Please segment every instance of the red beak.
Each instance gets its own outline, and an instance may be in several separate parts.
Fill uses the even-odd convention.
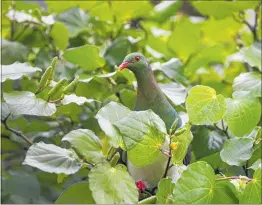
[[[126,68],[127,68],[127,67],[129,63],[130,62],[123,62],[120,66],[119,65],[120,71]]]

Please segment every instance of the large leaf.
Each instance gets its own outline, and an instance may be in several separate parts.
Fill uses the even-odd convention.
[[[77,7],[74,7],[56,16],[56,20],[59,22],[63,23],[67,28],[69,33],[69,37],[71,38],[75,37],[80,33],[88,28],[88,17],[85,13],[84,11]],[[67,2],[63,2],[65,3],[59,3],[62,4],[67,4]]]
[[[211,202],[214,194],[215,175],[213,170],[212,167],[205,162],[201,161],[197,162],[189,165],[187,169],[182,174],[181,178],[179,178],[175,186],[173,194],[174,196],[174,202],[177,203],[190,204],[194,203],[207,204]]]
[[[155,6],[154,11],[152,14],[153,19],[161,23],[165,22],[167,20],[172,16],[176,15],[176,13],[181,6],[183,4],[179,1],[164,1],[162,2],[161,2]]]
[[[163,121],[151,110],[145,111],[135,111],[131,112],[125,117],[119,121],[118,120],[115,124],[119,130],[127,150],[128,158],[130,162],[136,166],[144,166],[151,163],[157,159],[159,155],[163,155],[161,154],[160,149],[163,145],[165,141],[166,131],[165,125]]]
[[[183,163],[183,159],[184,159],[187,153],[188,148],[190,144],[193,139],[193,136],[190,130],[191,128],[192,127],[188,124],[183,127],[177,130],[179,133],[179,130],[186,129],[181,134],[177,134],[173,135],[172,140],[172,144],[176,146],[172,149],[172,162],[175,164],[181,165]]]
[[[164,122],[151,110],[146,110],[148,111],[135,111],[131,112],[126,116],[120,120],[113,124],[118,128],[121,135],[128,150],[134,147],[140,142],[145,139],[149,140],[149,138],[153,135],[156,141],[158,139],[163,142],[166,134],[166,130]]]
[[[218,44],[218,45],[213,46],[209,47],[205,47],[200,50],[196,54],[192,56],[185,66],[184,71],[186,75],[194,75],[198,69],[202,68],[200,67],[205,67],[212,63],[223,63],[225,59],[224,58],[223,53],[222,53],[224,49],[223,45]]]
[[[213,130],[213,131],[208,129],[203,126],[200,127],[198,127],[196,131],[193,132],[194,138],[192,144],[192,149],[196,158],[197,159],[214,154],[218,152],[222,149],[224,142],[228,139],[222,131]]]
[[[187,79],[185,77],[183,73],[183,66],[182,62],[178,59],[177,58],[173,58],[168,61],[162,64],[161,63],[162,70],[168,77],[176,81],[177,82],[184,84],[187,83]]]
[[[261,73],[257,72],[249,72],[247,73],[243,73],[234,79],[233,89],[235,92],[238,91],[246,91],[250,96],[250,93],[254,94],[254,96],[259,97],[261,97]]]
[[[104,65],[104,60],[103,58],[99,56],[99,51],[98,47],[90,45],[86,45],[79,47],[75,48],[71,48],[65,51],[63,55],[63,57],[72,63],[78,65],[84,69],[88,70],[86,71],[91,71],[95,69]]]
[[[221,120],[224,115],[226,111],[226,101],[222,95],[221,94],[217,95],[215,90],[207,86],[201,86],[199,85],[194,87],[189,91],[188,96],[186,100],[186,106],[190,121],[194,124],[198,125],[215,123]]]
[[[34,75],[37,71],[42,71],[42,69],[35,67],[33,67],[26,63],[22,63],[16,62],[10,65],[3,65],[2,68],[2,73],[1,82],[3,82],[7,79],[11,79],[14,80],[19,79],[23,76],[27,76],[30,77]]]
[[[37,178],[34,173],[30,173],[20,170],[12,170],[9,177],[6,179],[2,180],[2,190],[6,193],[13,195],[22,196],[20,197],[35,199],[39,197],[41,192],[39,180]]]
[[[216,181],[214,189],[214,197],[212,201],[211,200],[211,204],[238,204],[239,202],[239,201],[236,195],[236,190],[233,184],[229,181]]]
[[[164,178],[163,180],[162,178],[158,184],[158,190],[156,194],[157,200],[157,204],[173,204],[173,190],[175,186],[176,185],[172,183],[172,179],[168,178]]]
[[[201,33],[200,26],[191,22],[188,18],[185,17],[176,23],[175,28],[169,40],[168,44],[171,50],[172,50],[178,55],[180,59],[184,60],[184,61],[188,59],[188,57],[198,50],[197,49],[200,47],[200,39]]]
[[[66,135],[63,137],[62,141],[68,141],[77,151],[80,154],[87,160],[90,162],[98,163],[104,159],[104,157],[102,153],[102,144],[100,140],[91,130],[85,129],[78,129],[70,132]]]
[[[80,169],[81,165],[75,153],[69,150],[61,148],[52,144],[46,144],[42,142],[38,142],[40,143],[33,144],[29,149],[27,152],[26,157],[23,163],[24,165],[28,165],[39,169],[46,172],[59,174],[62,173],[67,174],[67,175],[75,173]]]
[[[1,64],[4,65],[8,65],[13,63],[17,61],[21,62],[25,62],[29,53],[29,51],[27,47],[22,44],[21,44],[18,42],[12,42],[2,38],[2,43],[1,58],[2,56]],[[4,71],[4,69],[2,68],[3,70],[1,71]],[[1,74],[4,75],[4,74],[5,73]],[[15,73],[14,71],[13,73]]]
[[[26,91],[14,91],[10,93],[4,93],[3,95],[4,99],[8,105],[9,108],[12,116],[21,115],[30,115],[45,116],[49,116],[53,115],[56,111],[56,107],[54,103],[49,103],[41,99],[36,97],[33,93]]]
[[[97,164],[89,173],[89,179],[90,187],[94,199],[97,204],[134,204],[138,202],[138,191],[136,187],[135,182],[128,173],[128,172],[119,166],[113,167],[110,166],[109,163]]]
[[[159,85],[161,89],[164,93],[174,104],[175,105],[179,105],[185,102],[186,96],[187,95],[186,88],[183,86],[179,84],[175,83],[169,83],[167,84],[159,84]]]
[[[246,160],[250,159],[251,155],[252,157],[252,150],[254,139],[247,137],[244,138],[228,139],[224,144],[223,148],[220,153],[221,159],[225,162],[230,165],[236,165],[238,166],[243,165]]]
[[[68,30],[65,26],[65,25],[59,22],[56,22],[52,27],[51,32],[50,30],[50,35],[53,39],[53,41],[56,46],[57,47],[62,50],[65,50],[67,47],[68,42],[69,38]],[[61,35],[62,34],[64,35]]]
[[[240,197],[240,203],[243,204],[261,204],[262,201],[261,196],[261,168],[260,168],[256,170],[253,176],[253,177],[252,181],[248,183],[243,193]]]
[[[118,38],[114,40],[111,45],[108,46],[105,52],[104,56],[106,60],[107,60],[109,64],[113,66],[117,65],[121,65],[120,64],[123,60],[127,54],[128,50],[129,50],[131,45],[128,39],[126,38]]]
[[[233,12],[243,11],[247,9],[254,9],[258,4],[258,2],[254,1],[253,2],[243,1],[230,2],[226,1],[191,1],[192,4],[201,14],[205,15],[212,16],[218,19],[221,19],[227,16],[229,16],[233,14]],[[221,9],[216,9],[219,8]]]
[[[64,191],[62,193],[55,202],[55,204],[95,204],[95,202],[92,196],[91,189],[90,191],[89,184],[86,182],[81,182],[72,185]]]
[[[254,44],[247,48],[245,47],[241,49],[241,52],[244,57],[245,61],[250,65],[256,67],[261,71],[262,68],[261,63],[261,42],[255,42]]]
[[[58,13],[73,7],[77,5],[79,7],[84,10],[89,9],[98,2],[94,1],[47,1],[46,4],[47,5],[49,10],[53,12],[57,12]]]
[[[259,101],[256,99],[248,98],[244,97],[246,98],[227,99],[227,110],[224,119],[229,128],[230,131],[235,135],[240,137],[252,131],[255,126],[256,126],[260,119],[261,113],[261,107]]]
[[[115,123],[123,118],[128,115],[129,112],[130,114],[130,110],[119,103],[111,102],[107,104],[107,105],[100,109],[96,116],[96,117],[101,128],[106,134],[109,138],[109,141],[111,145],[117,147],[122,144],[122,140],[120,134],[119,136],[118,130],[114,127],[114,123]]]

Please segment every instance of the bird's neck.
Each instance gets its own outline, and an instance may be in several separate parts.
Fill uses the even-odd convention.
[[[160,95],[160,89],[155,79],[152,69],[149,66],[148,69],[144,69],[144,73],[143,71],[138,72],[140,73],[135,73],[135,74],[137,81],[138,86],[137,93],[137,98],[140,99],[148,100],[153,99]]]

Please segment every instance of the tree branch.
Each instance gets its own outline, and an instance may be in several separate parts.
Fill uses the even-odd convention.
[[[23,133],[12,128],[8,126],[7,121],[7,120],[10,115],[10,114],[3,120],[1,120],[1,122],[5,127],[6,129],[15,134],[23,139],[30,145],[34,144],[33,143],[33,142],[26,137]]]

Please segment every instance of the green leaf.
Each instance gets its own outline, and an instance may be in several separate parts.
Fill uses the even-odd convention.
[[[57,22],[52,26],[51,32],[50,30],[50,35],[53,39],[53,41],[57,48],[62,49],[60,50],[65,50],[67,47],[68,42],[69,38],[68,30],[65,26],[64,24]],[[61,35],[62,34],[64,35]]]
[[[62,193],[55,202],[55,204],[95,204],[95,202],[92,196],[91,189],[90,191],[89,184],[86,182],[79,182],[81,183],[76,183],[67,188],[66,190],[62,192]]]
[[[254,9],[258,4],[258,2],[254,1],[238,1],[234,2],[222,1],[194,1],[190,3],[203,15],[206,15],[216,17],[214,18],[220,19],[225,18],[226,16],[230,16],[234,13],[233,12],[243,11],[247,9]],[[216,9],[219,8],[221,9]]]
[[[236,190],[233,184],[229,181],[216,181],[215,183],[214,192],[214,196],[211,202],[211,204],[238,204],[239,202],[239,201],[236,195]]]
[[[190,144],[193,139],[193,136],[190,130],[191,128],[192,127],[188,124],[183,127],[178,129],[177,132],[182,129],[185,129],[185,131],[180,134],[176,135],[176,132],[173,136],[171,145],[174,144],[175,144],[175,149],[172,149],[172,162],[175,164],[181,165],[183,162],[183,160],[187,153],[188,148]]]
[[[224,49],[223,45],[218,44],[218,45],[213,46],[209,47],[205,47],[201,49],[195,54],[193,55],[185,66],[184,71],[186,75],[194,75],[199,68],[208,66],[209,64],[214,63],[223,63],[225,59],[223,55]]]
[[[113,22],[115,20],[117,21],[114,23],[118,23],[121,24],[131,19],[140,17],[145,16],[146,16],[148,12],[152,9],[152,5],[148,2],[146,1],[142,1],[138,4],[135,2],[129,1],[125,2],[117,1],[113,1],[108,4],[108,2],[101,2],[93,7],[90,11],[89,15],[98,17],[100,20],[105,21],[109,21]]]
[[[158,189],[156,194],[157,200],[157,204],[173,204],[173,190],[175,186],[176,185],[172,183],[172,179],[168,178],[164,178],[163,180],[162,178],[158,184]]]
[[[40,184],[37,178],[34,173],[30,173],[20,170],[12,170],[10,176],[6,179],[2,181],[2,187],[3,191],[10,194],[11,195],[15,195],[27,198],[35,199],[39,197],[41,192],[40,188]]]
[[[126,116],[120,120],[113,124],[118,128],[121,135],[126,146],[127,150],[129,150],[139,144],[139,149],[143,149],[146,145],[148,149],[152,149],[151,151],[155,150],[157,147],[162,145],[165,140],[166,130],[165,124],[160,117],[155,114],[152,110],[145,111],[135,111],[131,112]],[[150,143],[149,145],[146,143]]]
[[[198,127],[196,131],[193,132],[194,138],[192,144],[192,149],[197,160],[198,159],[199,159],[206,156],[212,155],[218,152],[222,149],[224,142],[228,139],[222,131],[213,130],[213,131],[208,129],[203,126],[200,127]]]
[[[59,174],[62,173],[69,175],[75,173],[80,169],[81,165],[75,153],[69,150],[61,148],[52,144],[46,144],[42,142],[38,142],[40,143],[33,144],[29,149],[27,152],[26,157],[23,163],[24,165],[28,165],[39,169],[46,172]]]
[[[22,63],[16,62],[10,65],[3,65],[2,68],[2,75],[1,82],[5,82],[7,78],[8,79],[14,80],[22,78],[24,76],[32,77],[37,71],[41,71],[43,70],[37,67],[33,67],[26,63]]]
[[[128,39],[123,37],[121,37],[116,39],[106,48],[106,50],[104,56],[104,57],[108,62],[111,66],[120,65],[123,60],[127,54],[129,49],[130,49],[131,45]]]
[[[165,84],[159,84],[160,87],[162,91],[167,97],[169,99],[175,104],[173,105],[179,105],[185,102],[186,97],[187,93],[186,88],[183,86],[179,84],[175,83],[169,83]]]
[[[257,97],[261,97],[261,73],[257,72],[249,72],[247,73],[243,73],[234,79],[233,88],[233,89],[235,92],[240,91],[247,91],[249,96],[252,92],[253,95]]]
[[[99,67],[102,67],[104,64],[104,60],[103,58],[99,56],[99,51],[98,47],[90,45],[85,45],[75,48],[71,48],[65,51],[63,55],[63,57],[72,63],[78,65],[84,69],[88,71],[91,71]]]
[[[138,202],[138,191],[134,181],[128,173],[128,172],[121,168],[116,167],[112,167],[107,163],[105,163],[96,165],[89,173],[89,178],[90,190],[92,191],[92,195],[94,199],[97,204],[134,204]]]
[[[176,15],[176,13],[181,6],[183,4],[179,1],[171,1],[167,2],[161,2],[155,6],[154,11],[152,15],[153,20],[157,21],[161,23],[162,23],[166,21],[172,16]]]
[[[29,53],[29,51],[27,47],[22,44],[21,44],[18,42],[12,42],[2,38],[2,46],[1,55],[2,59],[1,64],[4,65],[8,65],[16,62],[17,61],[21,62],[25,62]],[[6,69],[2,68],[2,72],[3,71]],[[4,72],[2,75],[3,75],[4,78]]]
[[[179,83],[186,84],[187,84],[187,80],[184,75],[183,70],[183,66],[182,62],[178,59],[177,58],[173,58],[168,61],[162,64],[161,63],[162,70],[168,77],[174,80]]]
[[[221,120],[224,115],[226,111],[226,101],[222,95],[221,94],[217,95],[216,96],[216,91],[210,87],[206,86],[196,85],[198,86],[195,86],[189,91],[188,96],[186,100],[186,107],[189,117],[190,121],[194,124],[198,125],[215,123]]]
[[[47,1],[46,3],[49,10],[53,12],[59,13],[66,10],[71,8],[77,5],[79,7],[84,10],[89,9],[97,3],[96,1],[66,1],[66,3],[62,1],[62,4],[61,1]]]
[[[262,162],[261,159],[262,158],[258,159],[252,164],[253,165],[248,168],[249,169],[253,169],[255,171],[260,168],[261,170],[262,166]]]
[[[211,166],[207,164],[208,163],[202,161],[198,161],[198,162],[190,164],[187,169],[182,174],[181,178],[179,178],[175,186],[173,194],[174,196],[174,202],[179,204],[193,204],[191,203],[207,204],[211,202],[213,198],[214,194],[215,176],[214,172]]]
[[[3,95],[4,99],[8,105],[9,108],[12,116],[23,115],[30,115],[45,116],[49,116],[53,115],[56,111],[56,107],[54,103],[49,103],[41,99],[36,97],[33,93],[26,91],[14,91],[10,93],[4,93]]]
[[[84,11],[77,7],[74,7],[64,12],[57,15],[56,18],[57,21],[64,24],[67,28],[69,33],[69,37],[71,38],[75,37],[80,33],[88,29],[88,17],[85,13]],[[64,4],[63,2],[62,4]]]
[[[243,193],[240,197],[240,203],[243,204],[261,204],[261,168],[259,169],[257,169],[254,174],[253,177],[252,181],[248,183]]]
[[[115,123],[123,118],[130,113],[130,110],[122,105],[118,103],[114,102],[111,102],[99,110],[96,116],[96,117],[101,128],[106,134],[108,137],[109,141],[112,146],[117,147],[122,144],[122,140],[120,135],[119,135],[118,131],[114,126]]]
[[[257,67],[260,71],[262,70],[261,61],[261,42],[255,42],[254,44],[247,48],[246,47],[242,48],[240,52],[241,52],[244,57],[246,62],[251,66],[253,67]]]
[[[146,111],[130,112],[128,115],[115,123],[114,124],[118,129],[124,142],[126,148],[129,161],[134,165],[139,167],[144,166],[150,164],[157,159],[163,155],[160,150],[164,143],[165,142],[166,130],[164,122],[151,110]]]
[[[246,134],[250,133],[257,124],[259,122],[261,114],[261,107],[259,102],[257,99],[247,98],[242,98],[232,99],[228,98],[227,101],[227,110],[224,119],[229,128],[230,131],[235,135],[239,137],[243,136]]]
[[[220,153],[220,156],[223,161],[230,165],[234,165],[239,166],[243,165],[246,160],[250,159],[250,158],[252,155],[252,149],[254,141],[254,139],[247,137],[243,138],[241,138],[229,139],[225,142],[223,148]]]
[[[172,51],[174,51],[179,57],[181,59],[184,61],[188,59],[190,55],[196,51],[200,46],[200,41],[201,33],[200,26],[197,24],[192,23],[188,18],[183,18],[175,24],[175,28],[170,37],[168,43],[168,45]],[[187,45],[189,46],[184,46]]]
[[[85,129],[78,129],[70,132],[66,135],[63,137],[62,141],[67,141],[76,149],[78,153],[84,157],[87,161],[95,163],[101,162],[104,158],[104,157],[102,153],[102,144],[100,140],[91,130]]]

